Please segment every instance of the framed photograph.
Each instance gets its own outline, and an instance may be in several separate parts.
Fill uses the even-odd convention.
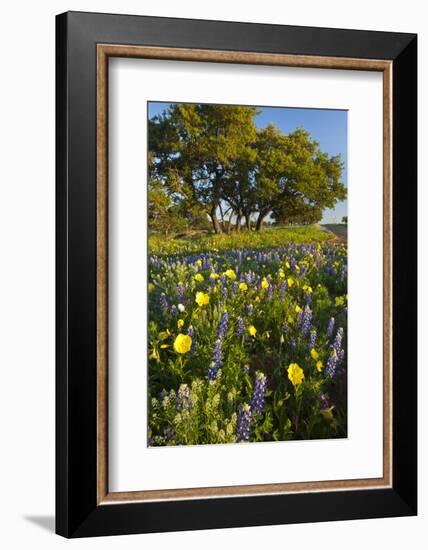
[[[417,37],[409,34],[68,12],[57,16],[57,225],[56,518],[58,535],[75,537],[415,515],[417,511],[416,184],[416,99]]]

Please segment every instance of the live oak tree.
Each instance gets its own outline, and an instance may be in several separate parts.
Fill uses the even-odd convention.
[[[204,104],[173,104],[167,112],[151,120],[149,124],[149,149],[152,156],[151,171],[161,179],[169,193],[176,195],[176,200],[200,204],[210,218],[215,232],[220,233],[224,230],[218,219],[218,211],[222,206],[223,190],[237,160],[243,157],[251,144],[255,142],[257,135],[254,119],[257,109],[250,107]]]
[[[327,153],[321,151],[318,142],[312,139],[309,133],[303,129],[298,129],[287,135],[283,135],[274,125],[270,125],[259,132],[256,176],[257,180],[256,190],[258,215],[256,228],[260,229],[264,219],[270,212],[277,221],[285,224],[308,221],[320,221],[324,208],[333,208],[337,201],[346,199],[346,188],[340,180],[343,168],[343,164],[339,156],[329,157]]]
[[[335,203],[346,198],[346,189],[341,181],[343,165],[339,156],[329,157],[304,129],[298,129],[286,136],[274,124],[258,130],[253,119],[259,111],[253,107],[201,104],[174,104],[165,112],[149,121],[149,202],[154,222],[166,232],[168,225],[162,214],[175,216],[174,226],[184,221],[185,228],[202,226],[209,216],[215,233],[231,230],[233,220],[236,231],[240,231],[243,218],[248,230],[254,218],[256,230],[260,230],[268,215],[278,223],[313,223],[321,219],[323,208],[333,208]],[[166,206],[165,196],[170,200]]]

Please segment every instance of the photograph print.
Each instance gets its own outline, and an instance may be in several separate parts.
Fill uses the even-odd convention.
[[[148,412],[147,443],[149,447],[347,438],[347,111],[342,110],[193,103],[165,103],[148,101]]]

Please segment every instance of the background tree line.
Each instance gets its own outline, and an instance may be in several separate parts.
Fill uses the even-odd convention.
[[[271,124],[258,130],[254,119],[259,110],[253,107],[205,104],[172,104],[165,112],[149,120],[149,151],[148,160],[149,182],[149,226],[151,231],[169,233],[212,228],[217,233],[239,231],[243,228],[261,230],[266,219],[271,223],[283,224],[320,222],[324,208],[332,208],[337,202],[346,198],[346,189],[341,180],[343,165],[340,156],[330,156],[321,150],[319,145],[305,129],[298,129],[288,134],[282,134],[276,126]]]

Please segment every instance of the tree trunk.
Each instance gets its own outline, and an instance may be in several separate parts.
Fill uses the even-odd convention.
[[[256,224],[256,230],[259,231],[260,231],[261,227],[262,227],[263,221],[266,216],[268,212],[264,211],[260,211]]]
[[[240,210],[237,214],[236,227],[236,232],[238,232],[239,233],[241,229],[241,223],[242,213]]]
[[[247,230],[250,231],[251,229],[251,218],[250,214],[245,214],[246,226]]]
[[[216,234],[221,234],[222,232],[222,228],[218,220],[216,215],[217,205],[214,205],[211,209],[210,213],[209,214],[211,218],[213,226],[213,228]]]

